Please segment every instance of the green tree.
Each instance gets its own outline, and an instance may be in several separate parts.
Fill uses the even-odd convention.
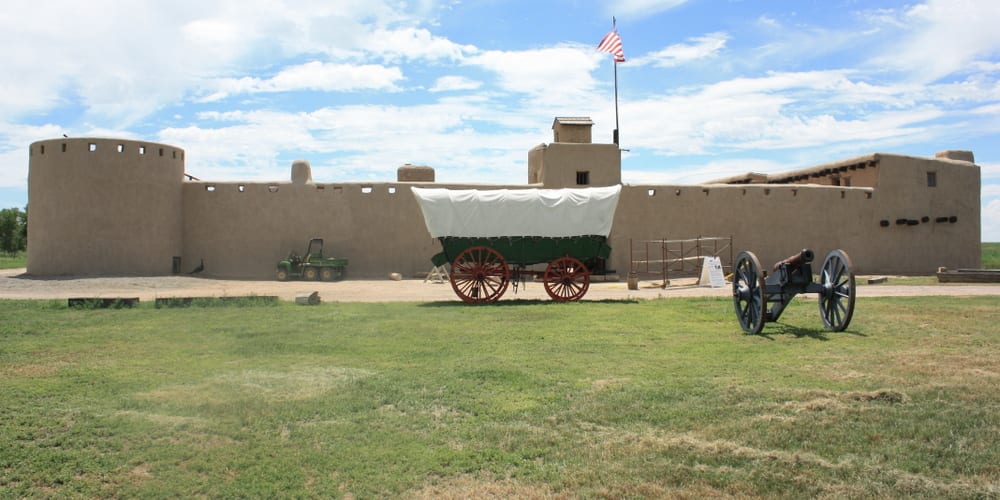
[[[14,255],[26,249],[26,239],[27,213],[17,208],[9,208],[0,210],[0,251],[10,255]]]
[[[26,250],[28,238],[27,232],[28,222],[28,207],[26,204],[24,210],[20,215],[19,218],[21,242],[21,251]]]

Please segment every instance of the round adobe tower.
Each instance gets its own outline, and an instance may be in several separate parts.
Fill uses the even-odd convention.
[[[35,142],[30,145],[28,186],[30,217],[28,235],[27,272],[33,275],[81,274],[86,275],[161,275],[179,272],[183,236],[182,190],[184,171],[184,150],[164,144],[117,139],[63,138]]]

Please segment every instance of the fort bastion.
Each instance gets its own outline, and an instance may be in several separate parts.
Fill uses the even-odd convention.
[[[618,145],[591,143],[591,120],[573,117],[553,121],[554,141],[530,149],[526,185],[437,184],[432,167],[407,165],[399,167],[395,182],[314,182],[307,161],[295,161],[288,181],[259,182],[195,180],[185,174],[185,151],[179,147],[151,142],[103,138],[59,138],[31,143],[29,159],[29,192],[30,214],[27,272],[32,275],[161,275],[186,273],[202,265],[207,276],[238,279],[273,278],[276,262],[293,250],[302,251],[309,237],[325,238],[327,255],[350,259],[347,277],[380,278],[393,271],[409,277],[430,270],[429,258],[441,248],[428,234],[410,186],[430,186],[463,189],[601,187],[621,183],[621,157]],[[980,170],[969,151],[944,151],[931,158],[877,153],[772,175],[749,173],[699,185],[624,184],[609,241],[613,251],[604,268],[623,274],[631,269],[635,242],[730,236],[735,250],[752,249],[766,266],[807,246],[820,256],[837,247],[850,254],[857,274],[929,274],[939,267],[972,268],[980,266]]]

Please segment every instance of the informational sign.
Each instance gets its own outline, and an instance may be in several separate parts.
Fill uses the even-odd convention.
[[[706,256],[703,263],[701,275],[699,281],[699,286],[709,286],[713,288],[725,287],[726,283],[720,259],[713,256]]]

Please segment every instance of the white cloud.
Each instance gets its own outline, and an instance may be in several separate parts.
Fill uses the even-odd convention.
[[[438,78],[428,91],[435,92],[471,90],[476,90],[482,86],[482,82],[462,76],[450,75]]]
[[[284,92],[300,90],[335,91],[340,92],[362,90],[399,91],[396,83],[404,79],[402,72],[399,68],[372,64],[362,65],[341,64],[312,61],[307,63],[286,68],[271,78],[265,79],[246,77],[237,79],[233,78],[221,79],[213,83],[217,89],[200,100],[204,102],[214,101],[235,94],[267,92]]]
[[[391,61],[399,59],[424,59],[432,61],[444,59],[454,61],[458,61],[464,58],[467,53],[474,53],[478,51],[474,46],[457,44],[445,38],[435,36],[425,29],[411,28],[403,28],[392,30],[379,29],[369,34],[363,48],[367,51],[385,59]]]
[[[695,61],[717,57],[725,47],[729,37],[726,33],[716,32],[688,39],[689,43],[671,45],[658,51],[630,59],[627,63],[631,66],[640,66],[649,64],[659,67],[672,67]]]
[[[437,103],[417,106],[356,105],[324,108],[309,112],[255,111],[209,112],[199,115],[203,120],[216,122],[220,126],[212,128],[192,126],[162,130],[160,141],[184,146],[189,172],[203,179],[251,178],[257,180],[287,178],[291,158],[285,157],[289,149],[313,163],[315,180],[320,182],[338,180],[371,180],[390,181],[395,178],[395,168],[404,163],[427,164],[439,169],[437,178],[443,182],[493,181],[524,183],[527,177],[525,163],[528,148],[539,142],[536,121],[530,131],[521,131],[522,119],[517,113],[498,112],[489,100],[473,99],[445,99]],[[500,128],[501,132],[486,132],[475,129],[471,122],[487,123]]]
[[[236,80],[259,67],[259,60],[295,60],[303,54],[326,54],[343,59],[384,49],[383,58],[413,57],[450,58],[464,50],[426,32],[408,27],[420,21],[409,16],[397,2],[364,0],[308,1],[264,0],[201,2],[195,0],[143,3],[141,8],[120,0],[96,0],[89,2],[48,0],[44,10],[59,15],[41,15],[36,1],[13,0],[6,2],[0,20],[0,46],[30,48],[0,51],[0,116],[8,117],[46,111],[68,103],[82,105],[86,115],[128,126],[220,78]],[[363,66],[359,78],[381,90],[394,69]],[[372,44],[373,33],[384,42]],[[326,80],[324,88],[334,85]]]
[[[478,66],[497,74],[499,84],[504,90],[531,95],[544,95],[549,98],[556,99],[568,96],[575,100],[592,90],[597,83],[592,74],[603,58],[590,47],[576,46],[559,46],[525,51],[486,51],[468,58],[466,62],[471,65]]]
[[[901,15],[898,21],[907,28],[902,38],[873,59],[873,65],[904,71],[925,82],[934,81],[953,74],[973,69],[985,59],[989,60],[1000,54],[1000,30],[995,29],[1000,23],[1000,2],[993,0],[928,0],[927,2],[915,5]]]
[[[981,236],[981,240],[987,242],[1000,242],[1000,199],[995,199],[983,205],[981,213],[982,231]]]

